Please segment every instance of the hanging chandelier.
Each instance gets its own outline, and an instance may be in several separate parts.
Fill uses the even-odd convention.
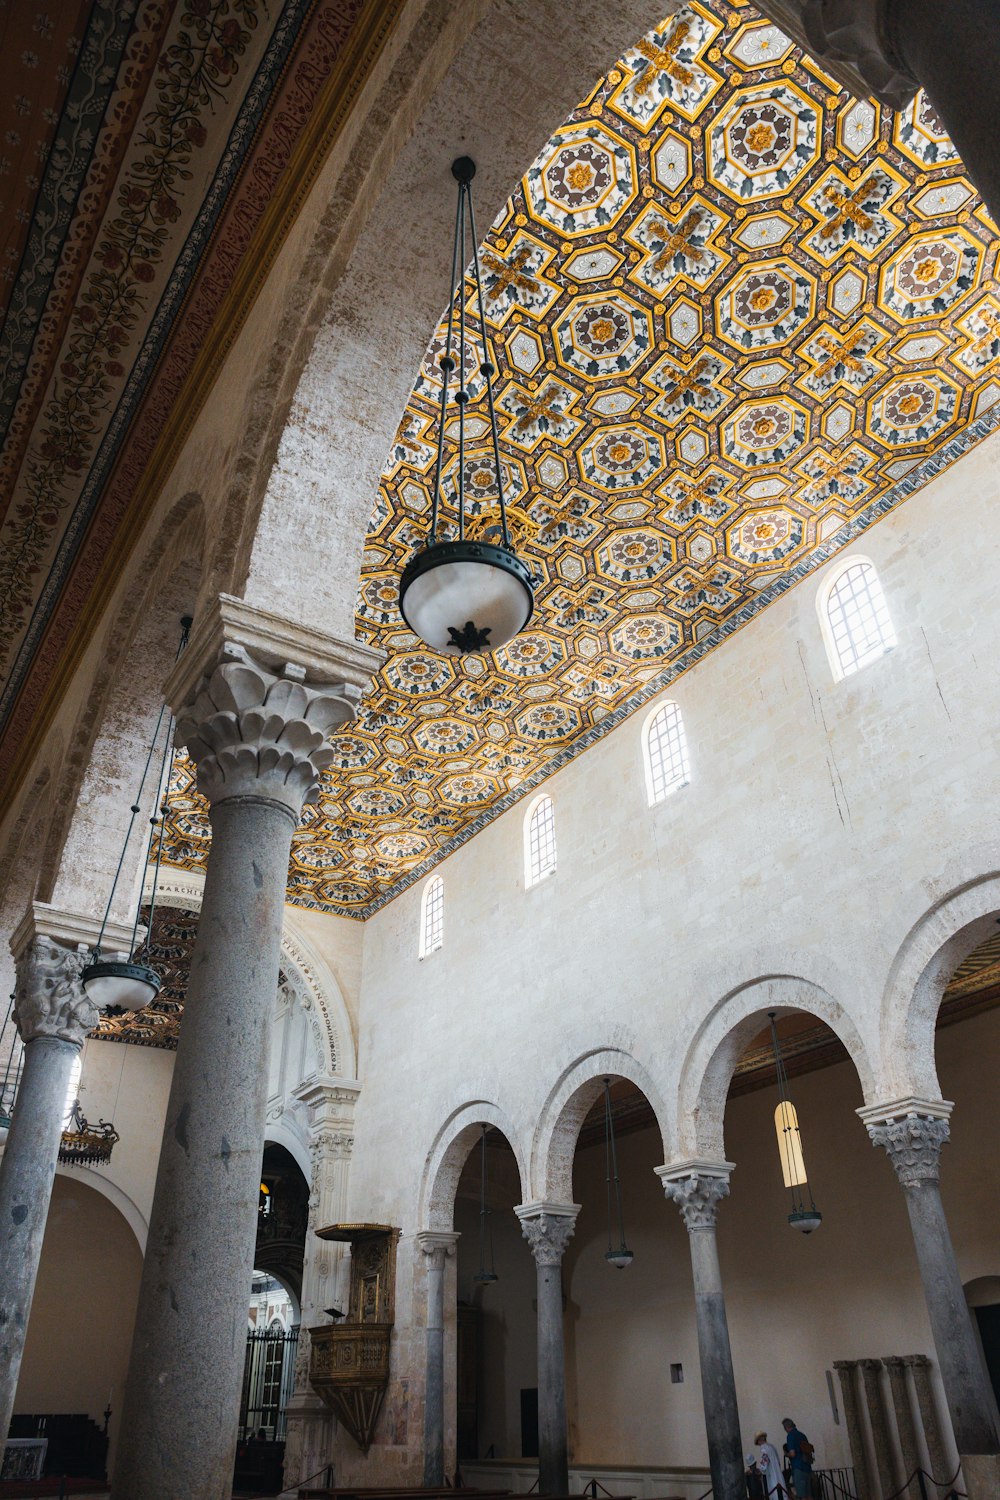
[[[165,718],[167,722],[160,763],[158,789],[150,822],[146,864],[153,863],[154,873],[148,920],[151,932],[163,847],[163,836],[167,810],[167,796],[173,765],[173,716],[162,704],[155,724],[138,789],[130,809],[130,817],[97,940],[80,980],[88,996],[99,1010],[112,1013],[141,1009],[156,1000],[161,984],[160,976],[148,963],[136,962],[134,953],[140,944],[139,931],[141,896],[137,897],[131,944],[128,954],[106,959],[102,953],[102,942],[145,787]],[[186,616],[181,619],[181,636],[177,657],[186,645],[192,620]]]
[[[489,1285],[497,1282],[498,1278],[495,1267],[492,1233],[488,1223],[489,1211],[487,1200],[487,1167],[486,1138],[489,1127],[484,1123],[481,1128],[481,1167],[479,1268],[473,1275],[473,1282],[480,1285]]]
[[[494,366],[487,337],[479,253],[471,191],[476,166],[470,157],[461,157],[452,163],[452,173],[459,182],[445,351],[439,362],[442,378],[438,440],[429,540],[407,563],[400,580],[399,605],[406,624],[433,650],[452,655],[493,651],[511,641],[528,622],[534,606],[530,570],[517,555],[510,540],[493,389]],[[469,374],[475,359],[468,339],[465,274],[467,263],[466,218],[471,242],[482,356],[478,369],[485,382],[499,510],[499,543],[466,536],[465,460],[466,456],[466,408],[470,400]],[[457,534],[439,539],[442,471],[451,377],[455,376],[454,404],[458,407]]]
[[[608,1246],[605,1256],[607,1262],[619,1269],[627,1268],[634,1260],[634,1254],[626,1245],[624,1231],[622,1198],[614,1132],[610,1091],[610,1077],[606,1076],[604,1081],[606,1170],[608,1225]],[[613,1201],[619,1241],[617,1248],[613,1243]]]
[[[102,1120],[92,1126],[82,1114],[79,1099],[73,1104],[70,1114],[70,1125],[62,1131],[58,1153],[59,1162],[72,1166],[104,1165],[110,1160],[114,1146],[121,1137],[112,1123]]]
[[[775,1062],[779,1101],[775,1114],[775,1125],[784,1184],[790,1190],[792,1209],[788,1216],[789,1224],[806,1235],[810,1234],[822,1223],[822,1215],[815,1205],[807,1179],[797,1113],[788,1096],[788,1078],[781,1051],[775,1021],[775,1012],[770,1012],[769,1019]]]

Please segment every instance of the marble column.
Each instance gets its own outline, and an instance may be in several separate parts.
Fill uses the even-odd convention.
[[[943,1482],[951,1478],[949,1459],[945,1448],[939,1413],[931,1381],[931,1362],[927,1355],[903,1356],[903,1364],[910,1369],[933,1478]]]
[[[893,111],[907,107],[918,87],[924,88],[994,218],[1000,215],[1000,158],[994,147],[1000,131],[1000,92],[995,85],[1000,69],[1000,17],[994,0],[760,0],[759,9],[808,50],[834,77],[859,98],[871,96]]]
[[[23,1068],[0,1168],[0,1223],[5,1227],[0,1242],[0,1449],[9,1429],[57,1161],[66,1099],[73,1063],[99,1014],[83,989],[79,978],[101,924],[35,902],[10,939],[16,967],[14,1015],[24,1049]],[[108,923],[105,946],[109,949],[118,941],[127,949],[132,933]]]
[[[882,1362],[877,1359],[867,1358],[859,1361],[859,1367],[861,1371],[877,1469],[879,1491],[882,1500],[894,1493],[897,1485],[893,1470],[893,1452],[881,1382]]]
[[[873,1143],[886,1151],[904,1191],[940,1369],[959,1454],[997,1454],[1000,1449],[994,1407],[964,1293],[940,1193],[939,1160],[941,1147],[948,1140],[951,1105],[943,1101],[909,1099],[859,1110]]]
[[[855,1487],[858,1500],[874,1500],[868,1465],[858,1394],[856,1373],[858,1366],[858,1360],[834,1361],[840,1381],[845,1421],[855,1478]]]
[[[427,1277],[426,1294],[426,1365],[424,1421],[424,1461],[423,1482],[424,1486],[439,1487],[445,1485],[444,1402],[445,1371],[444,1350],[445,1326],[445,1284],[447,1259],[454,1254],[459,1235],[453,1232],[420,1231],[416,1236],[416,1242],[426,1258]]]
[[[326,736],[350,720],[379,657],[354,642],[342,642],[223,596],[204,614],[166,684],[166,698],[176,712],[177,738],[197,765],[198,785],[210,804],[212,842],[156,1180],[113,1484],[114,1500],[222,1500],[230,1495],[245,1350],[246,1308],[253,1264],[269,1058],[291,837],[305,802],[317,799],[319,773],[335,759]]]
[[[562,1281],[561,1270],[563,1256],[574,1231],[580,1205],[531,1202],[515,1209],[537,1267],[537,1338],[539,1449],[539,1492],[565,1496],[569,1490]]]
[[[744,1463],[732,1357],[716,1239],[716,1215],[719,1202],[728,1195],[732,1163],[692,1161],[656,1169],[667,1197],[678,1205],[688,1231],[695,1292],[696,1318],[709,1463],[715,1500],[745,1500]]]
[[[917,1480],[909,1481],[921,1463],[917,1431],[914,1420],[906,1374],[906,1368],[902,1357],[883,1357],[882,1363],[888,1374],[904,1470],[902,1481],[908,1485],[906,1493],[916,1500],[920,1492]]]
[[[347,1308],[348,1284],[341,1285],[345,1269],[349,1273],[348,1247],[316,1238],[315,1229],[347,1220],[349,1173],[354,1140],[353,1111],[361,1086],[353,1079],[325,1076],[307,1080],[292,1092],[308,1111],[311,1165],[311,1186],[303,1271],[300,1330],[293,1394],[285,1408],[287,1425],[284,1461],[284,1483],[294,1494],[300,1482],[317,1474],[331,1458],[337,1419],[309,1384],[310,1328],[325,1324],[327,1307]]]

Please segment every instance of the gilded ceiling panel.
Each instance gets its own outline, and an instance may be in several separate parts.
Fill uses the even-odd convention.
[[[289,900],[364,917],[637,707],[990,430],[1000,409],[1000,295],[995,278],[996,234],[928,100],[921,96],[899,117],[849,95],[747,4],[691,3],[631,49],[545,145],[490,230],[482,253],[490,340],[497,368],[502,460],[514,538],[537,578],[536,612],[527,632],[493,656],[437,658],[404,627],[396,606],[399,572],[428,529],[443,330],[433,337],[392,448],[370,524],[357,605],[357,633],[389,654],[354,728],[336,739],[337,759],[293,844]],[[470,358],[465,485],[475,534],[496,538],[497,498],[477,347]],[[184,865],[203,864],[208,841],[204,809],[180,767],[169,858]],[[445,529],[455,513],[457,443],[447,446],[442,489]]]

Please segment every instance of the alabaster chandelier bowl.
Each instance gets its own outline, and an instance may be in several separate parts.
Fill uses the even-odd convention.
[[[448,655],[491,652],[507,644],[527,625],[534,607],[530,570],[514,551],[508,531],[499,440],[492,382],[496,371],[489,349],[471,184],[476,168],[470,157],[460,157],[451,165],[458,191],[445,351],[439,362],[442,377],[434,485],[429,538],[408,562],[400,579],[399,606],[405,623],[431,650]],[[499,543],[467,537],[465,496],[466,408],[472,397],[466,385],[467,373],[478,364],[487,406],[499,515]],[[449,424],[449,399],[458,409],[457,536],[440,538],[441,480],[445,456],[445,437]],[[467,222],[471,249],[475,299],[466,298]],[[469,322],[478,324],[479,352],[474,354],[469,337]],[[467,313],[467,300],[472,300],[478,314]]]
[[[101,1011],[135,1011],[149,1005],[157,998],[161,985],[160,976],[148,965],[123,960],[101,959],[87,965],[81,973],[82,984],[89,998]]]
[[[509,549],[489,543],[465,540],[437,542],[426,547],[410,560],[401,578],[400,607],[405,622],[429,647],[443,654],[456,655],[494,650],[510,642],[532,618],[533,602],[530,575],[525,564]]]

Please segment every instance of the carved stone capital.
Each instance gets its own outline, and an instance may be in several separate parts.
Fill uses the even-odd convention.
[[[870,1120],[866,1122],[869,1135],[874,1145],[882,1147],[886,1152],[903,1188],[916,1187],[924,1183],[939,1183],[939,1160],[941,1147],[948,1141],[950,1132],[948,1119],[911,1114],[883,1122]]]
[[[47,936],[35,936],[18,956],[14,1008],[16,1023],[22,1039],[26,1044],[42,1036],[57,1039],[81,1047],[87,1035],[97,1024],[100,1012],[87,995],[80,981],[80,973],[90,958],[86,950],[70,948]]]
[[[437,1269],[442,1269],[447,1258],[455,1253],[460,1234],[456,1232],[419,1231],[415,1236],[416,1245],[429,1259],[431,1266]]]
[[[904,109],[915,94],[919,85],[893,47],[890,16],[893,0],[762,0],[758,8],[817,59],[858,98],[873,96],[892,110]]]
[[[575,1224],[580,1206],[548,1203],[530,1203],[515,1207],[515,1211],[521,1224],[523,1236],[528,1243],[537,1266],[558,1267],[561,1263],[566,1249],[575,1229]]]
[[[696,1176],[678,1180],[663,1180],[665,1196],[678,1206],[688,1231],[714,1229],[716,1222],[718,1203],[731,1192],[728,1178]]]
[[[654,1169],[661,1180],[667,1199],[677,1204],[689,1232],[695,1230],[714,1229],[718,1204],[730,1191],[729,1181],[733,1163],[707,1159],[692,1159]]]
[[[315,1170],[319,1168],[326,1162],[349,1160],[352,1154],[354,1142],[354,1135],[338,1131],[323,1131],[313,1137],[310,1143],[310,1153]]]
[[[859,1362],[856,1360],[834,1360],[833,1367],[839,1371],[852,1371],[857,1367]]]
[[[177,741],[196,762],[199,788],[212,804],[235,796],[259,796],[285,806],[297,821],[304,804],[317,799],[319,774],[336,758],[326,736],[354,718],[360,698],[384,656],[354,641],[342,641],[260,610],[229,596],[219,596],[199,621],[164,688],[177,717]]]

